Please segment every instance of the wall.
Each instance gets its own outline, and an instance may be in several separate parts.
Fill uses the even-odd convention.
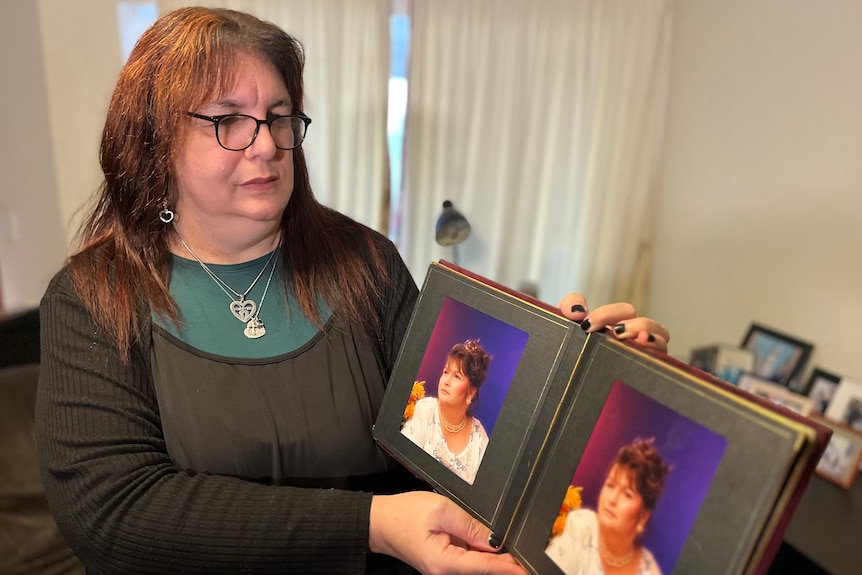
[[[17,0],[3,4],[4,15],[0,22],[0,108],[4,112],[0,142],[0,171],[3,175],[0,193],[0,310],[11,313],[37,304],[50,278],[62,262],[65,244],[56,192],[56,182],[43,60],[42,35],[39,26],[38,3]]]
[[[834,0],[824,3],[801,0],[677,0],[665,147],[656,217],[656,241],[650,314],[672,327],[671,354],[686,360],[692,347],[724,342],[738,344],[753,320],[816,345],[810,364],[857,380],[862,378],[862,149],[862,4],[857,0]]]
[[[0,92],[0,102],[9,115],[4,121],[3,137],[0,141],[0,171],[5,175],[0,200],[0,278],[3,310],[8,312],[37,305],[50,279],[62,264],[79,219],[79,210],[91,196],[101,181],[98,159],[99,138],[113,85],[122,64],[118,33],[116,0],[79,0],[73,3],[62,0],[9,0],[3,3],[4,16],[0,24],[0,79],[3,85],[16,88]]]
[[[98,153],[101,133],[114,85],[123,63],[118,30],[117,0],[78,0],[71,2],[60,0],[39,0],[49,104],[52,128],[60,212],[67,240],[71,238],[80,220],[79,210],[93,194],[103,179],[98,162]]]

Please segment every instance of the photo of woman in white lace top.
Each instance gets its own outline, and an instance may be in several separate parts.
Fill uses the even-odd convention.
[[[467,340],[452,347],[441,373],[437,389],[437,397],[425,397],[416,403],[412,416],[407,420],[402,429],[403,434],[468,483],[472,484],[488,443],[488,435],[480,420],[472,413],[478,402],[479,390],[487,375],[491,357],[477,340]]]

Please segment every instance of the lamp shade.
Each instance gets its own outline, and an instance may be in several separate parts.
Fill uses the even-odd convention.
[[[442,246],[454,246],[464,241],[469,235],[471,230],[471,226],[465,217],[453,207],[452,201],[447,200],[443,202],[443,212],[439,217],[436,224],[436,242]]]

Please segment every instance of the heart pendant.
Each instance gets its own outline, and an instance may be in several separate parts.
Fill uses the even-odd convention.
[[[256,339],[261,337],[266,334],[266,330],[263,322],[258,318],[253,317],[249,320],[245,329],[244,330],[244,335],[251,339]]]
[[[254,301],[249,299],[241,301],[231,301],[230,308],[231,312],[236,318],[246,324],[255,314],[257,307]]]

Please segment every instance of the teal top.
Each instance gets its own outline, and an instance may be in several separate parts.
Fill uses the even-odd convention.
[[[260,320],[265,324],[266,335],[255,339],[247,337],[244,333],[246,322],[235,316],[230,307],[240,298],[229,296],[206,272],[198,262],[173,255],[169,290],[180,311],[180,326],[163,317],[154,317],[155,323],[178,339],[195,348],[215,355],[238,358],[262,358],[279,356],[300,348],[318,332],[318,328],[301,313],[295,298],[285,288],[281,262],[278,256],[269,264],[246,297],[256,303]],[[248,262],[230,265],[206,264],[212,272],[234,290],[241,293],[251,285],[269,259],[269,254]],[[326,323],[332,313],[320,298],[318,304],[321,314],[321,323]],[[273,265],[276,266],[268,289],[266,288]]]

